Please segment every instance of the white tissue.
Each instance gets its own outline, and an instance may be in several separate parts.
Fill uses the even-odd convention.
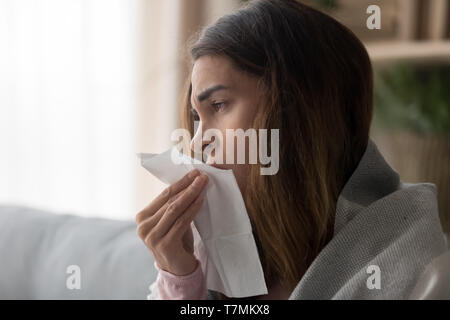
[[[267,294],[267,289],[262,268],[245,205],[232,170],[223,170],[205,164],[182,154],[174,147],[161,154],[139,154],[142,166],[164,183],[171,184],[179,180],[187,173],[195,168],[207,174],[210,179],[203,193],[204,202],[192,225],[194,240],[195,255],[200,260],[202,269],[205,275],[207,288],[224,294],[229,297],[239,298]],[[174,157],[182,161],[173,162]]]

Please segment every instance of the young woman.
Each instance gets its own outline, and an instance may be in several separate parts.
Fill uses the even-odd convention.
[[[252,299],[316,299],[407,298],[424,266],[445,250],[445,243],[438,217],[434,184],[405,185],[383,159],[369,135],[373,109],[372,99],[373,89],[371,62],[363,45],[351,31],[330,17],[294,0],[254,0],[242,9],[221,18],[213,25],[203,29],[197,41],[191,45],[192,69],[184,107],[185,126],[194,134],[194,121],[199,120],[202,132],[214,127],[225,134],[225,129],[279,129],[279,171],[274,175],[260,175],[261,164],[215,164],[215,154],[209,154],[207,162],[220,168],[232,169],[246,204],[266,279],[269,294]],[[200,265],[194,253],[190,225],[202,203],[200,193],[208,182],[205,174],[195,171],[168,188],[137,215],[138,233],[155,258],[155,266],[159,271],[157,285],[161,299],[211,299],[228,298],[221,294],[207,289]],[[203,148],[212,142],[204,140]]]

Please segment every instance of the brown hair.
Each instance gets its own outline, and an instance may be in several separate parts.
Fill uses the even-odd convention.
[[[336,204],[339,194],[359,162],[367,146],[373,110],[373,77],[370,59],[363,45],[351,31],[327,15],[294,0],[255,0],[231,14],[222,17],[212,25],[202,29],[194,43],[190,45],[191,63],[203,55],[217,55],[229,58],[237,69],[257,76],[267,89],[263,107],[254,122],[254,128],[280,129],[280,161],[278,174],[271,176],[260,175],[259,165],[251,165],[248,188],[244,197],[265,274],[267,280],[279,279],[288,290],[292,291],[308,267],[333,235]],[[183,107],[184,126],[193,133],[193,118],[191,113],[190,97],[192,88],[189,83]]]

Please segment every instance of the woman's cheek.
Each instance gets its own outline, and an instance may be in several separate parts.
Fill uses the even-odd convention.
[[[234,165],[232,169],[236,179],[237,183],[242,194],[246,193],[245,192],[246,187],[248,183],[249,166],[247,165]]]

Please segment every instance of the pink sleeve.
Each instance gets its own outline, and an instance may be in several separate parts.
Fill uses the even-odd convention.
[[[157,285],[161,300],[205,300],[207,294],[206,283],[200,263],[198,262],[196,269],[190,274],[182,276],[178,276],[160,269],[154,261],[155,268],[159,271],[159,275],[157,278]]]

